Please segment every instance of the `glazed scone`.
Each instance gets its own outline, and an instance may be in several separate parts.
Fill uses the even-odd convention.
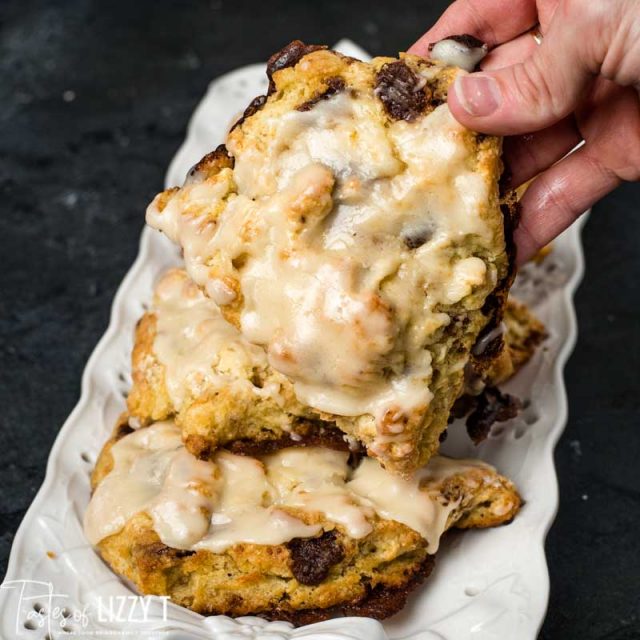
[[[349,454],[319,447],[288,448],[256,459],[220,451],[212,461],[198,461],[182,447],[179,428],[167,421],[134,431],[127,427],[118,430],[101,454],[92,478],[93,495],[85,516],[85,532],[106,562],[145,594],[167,595],[176,603],[203,614],[254,615],[304,624],[340,614],[385,617],[401,609],[407,596],[430,572],[442,533],[448,528],[488,527],[510,522],[522,503],[513,485],[489,466],[477,461],[457,461],[436,456],[409,480],[388,474],[371,457],[350,463]]]
[[[132,387],[127,399],[130,421],[137,426],[171,418],[181,427],[186,448],[197,457],[206,458],[221,446],[243,451],[281,448],[299,441],[328,443],[330,437],[334,447],[357,447],[359,442],[347,443],[335,424],[320,420],[320,415],[297,401],[290,379],[271,368],[263,350],[247,342],[235,328],[223,319],[216,304],[204,295],[182,269],[172,269],[164,274],[157,283],[152,306],[137,325],[132,358]],[[497,347],[487,342],[479,373],[466,373],[465,393],[478,394],[485,385],[492,386],[504,382],[525,364],[545,334],[543,326],[523,304],[509,299],[505,308],[503,333],[496,333]]]
[[[182,269],[173,269],[162,275],[155,288],[152,307],[137,324],[132,357],[132,387],[127,399],[130,419],[135,426],[172,418],[181,426],[185,443],[190,452],[199,457],[209,457],[218,447],[231,444],[272,442],[281,444],[331,431],[335,438],[341,442],[343,434],[334,427],[319,420],[319,415],[298,401],[288,378],[271,367],[263,349],[246,341],[237,329],[223,318],[216,304],[202,293]]]
[[[452,405],[461,389],[470,352],[484,326],[499,323],[511,276],[509,199],[501,209],[498,182],[502,170],[500,139],[467,131],[453,118],[446,103],[447,88],[461,70],[409,55],[364,63],[322,48],[293,43],[271,58],[268,67],[269,95],[255,100],[229,134],[225,146],[206,156],[189,174],[183,187],[162,192],[148,208],[146,221],[182,246],[188,274],[220,307],[226,319],[237,327],[246,339],[264,349],[271,367],[289,378],[298,401],[361,442],[392,472],[408,475],[435,453]]]

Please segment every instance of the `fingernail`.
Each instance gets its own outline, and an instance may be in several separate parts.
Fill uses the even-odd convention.
[[[489,116],[498,109],[502,101],[500,90],[498,84],[492,77],[479,74],[473,74],[471,75],[460,75],[455,79],[454,89],[460,103],[463,108],[471,115],[477,117]]]

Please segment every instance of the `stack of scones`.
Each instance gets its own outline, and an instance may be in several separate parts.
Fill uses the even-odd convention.
[[[462,68],[405,54],[366,63],[296,40],[268,60],[269,93],[253,100],[221,146],[203,158],[188,174],[183,186],[161,192],[147,209],[147,222],[181,247],[185,265],[165,273],[156,284],[152,306],[137,323],[128,406],[101,453],[92,476],[93,494],[85,515],[85,534],[106,562],[144,594],[166,595],[174,602],[202,614],[252,615],[304,624],[344,614],[384,618],[401,610],[410,592],[430,574],[441,538],[449,529],[484,528],[511,522],[522,504],[515,486],[487,463],[447,458],[437,452],[453,418],[465,418],[470,437],[477,443],[487,436],[492,422],[515,416],[520,402],[496,388],[523,366],[546,335],[544,328],[522,304],[507,299],[515,268],[512,235],[517,213],[516,195],[501,190],[501,139],[466,130],[448,112],[447,90]],[[472,50],[482,44],[453,38]]]

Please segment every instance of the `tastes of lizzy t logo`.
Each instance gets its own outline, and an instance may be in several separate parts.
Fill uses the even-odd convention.
[[[51,582],[32,580],[9,580],[0,585],[1,590],[9,590],[13,596],[15,616],[15,635],[20,636],[34,630],[41,630],[53,637],[56,631],[82,637],[107,635],[111,636],[128,635],[139,637],[145,633],[143,628],[133,626],[153,622],[167,621],[167,603],[169,598],[165,596],[145,596],[119,595],[97,596],[93,598],[91,603],[79,608],[72,605],[68,594],[58,593]]]

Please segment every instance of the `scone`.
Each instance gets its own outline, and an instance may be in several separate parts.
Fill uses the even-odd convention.
[[[164,274],[155,287],[152,307],[137,324],[132,359],[132,387],[127,399],[130,421],[136,426],[173,418],[182,429],[184,441],[188,450],[199,458],[209,457],[219,446],[251,447],[256,448],[279,447],[301,439],[332,437],[343,444],[344,434],[333,425],[321,421],[318,415],[298,401],[288,378],[271,367],[263,349],[248,342],[235,327],[226,321],[215,303],[203,294],[182,269],[173,269]]]
[[[180,430],[172,422],[162,422],[134,431],[122,424],[101,454],[92,478],[94,492],[85,516],[85,533],[107,563],[145,594],[168,595],[173,602],[204,614],[252,615],[304,624],[338,615],[362,615],[383,618],[400,610],[409,592],[429,574],[442,533],[449,528],[488,527],[510,522],[522,504],[513,484],[482,462],[435,457],[408,480],[389,474],[372,458],[355,459],[347,453],[320,447],[289,448],[254,459],[220,450],[212,461],[199,461],[182,447]]]
[[[254,100],[222,146],[194,166],[183,186],[160,193],[148,208],[146,221],[182,246],[187,272],[248,341],[263,348],[271,367],[291,380],[297,401],[360,442],[391,472],[409,475],[436,451],[453,402],[460,393],[470,352],[482,331],[498,327],[512,274],[511,229],[514,197],[500,198],[498,183],[502,169],[500,139],[468,131],[453,118],[446,103],[447,89],[462,70],[407,54],[364,63],[320,47],[309,47],[295,41],[268,61],[269,95]]]
[[[476,344],[466,370],[464,392],[455,402],[449,420],[466,417],[466,425],[469,436],[477,444],[483,441],[489,435],[492,425],[496,422],[503,422],[517,416],[523,406],[519,399],[501,391],[498,386],[513,377],[531,358],[539,346],[547,337],[546,328],[525,305],[510,297],[505,308],[503,320],[500,326]]]
[[[197,457],[207,458],[220,446],[249,453],[279,448],[300,442],[345,445],[345,435],[330,422],[321,420],[319,414],[297,400],[290,380],[270,366],[263,350],[245,340],[237,329],[224,320],[216,304],[204,295],[182,269],[173,269],[162,275],[155,288],[153,304],[137,325],[132,361],[133,384],[127,400],[130,421],[137,426],[171,418],[181,427],[186,448]],[[490,367],[480,367],[478,372],[467,370],[465,392],[476,396],[484,387],[504,382],[524,364],[544,335],[544,327],[523,304],[508,299],[505,310],[503,331],[484,338],[484,354],[472,355],[471,362],[492,362]],[[361,444],[351,439],[349,445],[353,450]]]
[[[513,372],[506,376],[497,373],[491,377],[491,384],[499,384],[512,375],[518,372],[531,358],[539,346],[548,336],[545,326],[531,311],[527,306],[510,296],[505,309],[503,320],[505,327],[505,343],[513,368]]]

